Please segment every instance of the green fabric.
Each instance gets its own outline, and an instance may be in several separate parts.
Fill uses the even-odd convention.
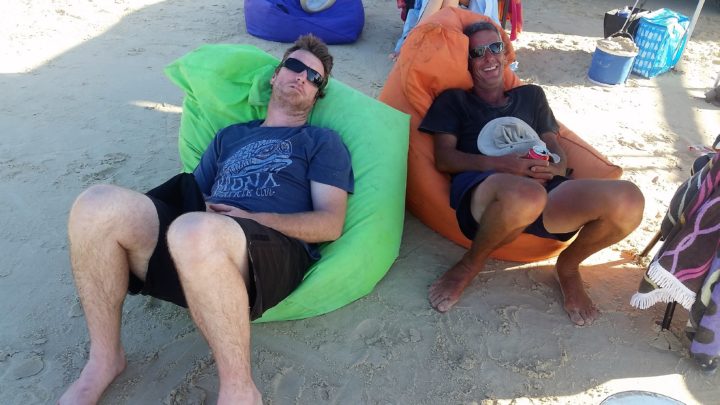
[[[398,255],[403,223],[409,123],[408,116],[331,78],[324,97],[317,102],[309,121],[313,125],[330,128],[338,132],[350,151],[355,178],[355,192],[349,198],[347,215],[342,237],[321,247],[322,259],[311,268],[299,288],[278,305],[267,311],[257,322],[299,319],[323,314],[341,307],[369,293],[388,270]],[[202,153],[218,131],[230,124],[264,118],[270,94],[269,80],[279,60],[254,47],[245,45],[206,45],[173,62],[165,70],[168,77],[185,91],[179,141],[179,149],[184,171],[191,172],[199,162]]]

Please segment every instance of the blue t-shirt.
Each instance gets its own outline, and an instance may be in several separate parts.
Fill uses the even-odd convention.
[[[240,124],[235,124],[220,130],[203,155],[194,173],[197,182],[208,202],[226,204],[252,212],[294,213],[312,211],[313,207],[310,189],[310,181],[331,185],[352,193],[354,187],[354,180],[349,152],[336,132],[328,129],[306,125],[298,127],[261,127],[261,120]]]

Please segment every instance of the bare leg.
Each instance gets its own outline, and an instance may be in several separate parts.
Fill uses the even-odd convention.
[[[472,215],[478,222],[478,230],[470,249],[457,263],[432,284],[429,290],[429,299],[432,306],[440,312],[446,312],[456,304],[465,288],[482,269],[488,257],[492,251],[516,238],[523,229],[537,218],[543,210],[546,200],[546,193],[543,187],[534,181],[513,175],[503,174],[496,174],[489,177],[473,190],[472,204]]]
[[[547,206],[543,214],[543,221],[547,230],[554,233],[570,232],[582,227],[575,241],[560,254],[556,263],[556,270],[561,289],[564,296],[564,307],[572,322],[578,325],[589,325],[599,317],[599,312],[588,295],[579,272],[580,263],[594,253],[623,239],[638,226],[642,218],[644,199],[639,189],[632,183],[625,181],[591,180],[575,180],[562,184],[550,193]]]
[[[439,10],[443,8],[450,7],[458,7],[459,3],[459,0],[429,0],[417,24],[419,24],[426,20],[430,16]]]
[[[68,227],[72,270],[88,327],[91,344],[89,358],[78,379],[67,390],[57,403],[64,404],[96,404],[109,385],[126,367],[125,354],[120,341],[120,325],[122,304],[127,291],[130,268],[144,280],[148,260],[157,242],[158,220],[154,206],[148,198],[141,194],[113,186],[93,186],[80,195],[71,209]]]
[[[217,364],[220,382],[218,404],[261,404],[261,396],[252,379],[250,363],[250,333],[249,304],[246,288],[249,278],[248,258],[246,249],[247,241],[241,227],[233,220],[225,216],[211,213],[191,213],[182,216],[173,223],[168,232],[168,243],[177,268],[192,317],[211,348]]]

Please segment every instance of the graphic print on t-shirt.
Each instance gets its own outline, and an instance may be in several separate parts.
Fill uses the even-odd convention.
[[[232,198],[256,196],[261,197],[272,196],[276,192],[272,189],[281,186],[276,180],[276,174],[293,162],[290,158],[292,151],[292,144],[284,140],[261,140],[246,145],[231,156],[223,165],[217,177],[217,181],[213,187],[213,196],[221,198]]]

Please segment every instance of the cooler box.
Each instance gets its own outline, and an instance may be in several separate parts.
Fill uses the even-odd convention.
[[[639,49],[633,68],[633,72],[647,78],[652,78],[671,69],[679,60],[684,49],[687,37],[685,36],[689,23],[689,18],[669,9],[660,9],[640,18],[635,41]]]
[[[604,37],[606,38],[615,33],[619,32],[627,20],[627,16],[619,15],[620,9],[615,9],[607,12],[606,11],[603,24],[604,30]],[[629,24],[627,30],[634,38],[638,27],[639,18],[649,13],[649,11],[644,9],[638,8],[633,11],[630,23]]]
[[[625,83],[630,73],[634,61],[637,54],[637,48],[631,39],[624,37],[610,37],[597,41],[596,49],[593,55],[591,65],[588,73],[588,77],[593,83],[604,85],[617,85]]]

